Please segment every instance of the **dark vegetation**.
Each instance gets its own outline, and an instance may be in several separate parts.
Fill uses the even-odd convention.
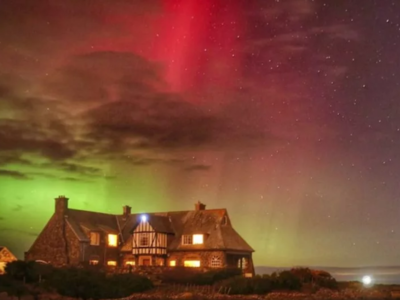
[[[27,293],[36,296],[45,291],[52,292],[56,292],[62,295],[82,299],[93,299],[120,298],[128,296],[134,293],[143,292],[152,288],[153,284],[148,278],[134,274],[108,274],[104,271],[98,268],[77,268],[73,267],[63,268],[54,268],[50,265],[46,265],[33,262],[16,261],[6,265],[6,274],[0,277],[0,292],[5,291],[9,296],[13,296],[19,298]]]
[[[50,292],[55,292],[61,295],[85,300],[90,299],[122,298],[135,293],[144,292],[153,288],[153,284],[151,280],[143,276],[135,274],[109,274],[100,268],[91,266],[79,267],[53,268],[52,266],[33,262],[16,261],[6,265],[6,274],[0,277],[0,292],[6,292],[10,295],[19,299],[26,294],[31,294],[36,300],[41,293]],[[204,272],[195,269],[178,267],[163,270],[158,279],[165,285],[202,286],[213,286],[216,290],[221,289],[235,295],[266,294],[275,291],[302,291],[306,290],[312,292],[321,288],[338,289],[338,283],[328,272],[312,270],[307,268],[298,268],[250,278],[243,277],[240,270],[234,269],[215,270]]]

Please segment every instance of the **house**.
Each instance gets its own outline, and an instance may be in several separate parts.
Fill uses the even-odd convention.
[[[0,275],[3,274],[4,274],[6,264],[13,261],[16,261],[17,259],[10,250],[3,246],[0,246]]]
[[[157,266],[207,268],[241,268],[246,276],[252,276],[254,272],[252,257],[254,251],[242,237],[234,229],[226,209],[207,209],[203,203],[197,202],[193,210],[155,213],[133,214],[130,206],[124,206],[121,215],[109,214],[72,209],[68,207],[68,198],[61,196],[55,199],[55,212],[29,250],[25,254],[25,260],[40,260],[56,265],[76,265],[84,263],[123,267],[124,266]]]

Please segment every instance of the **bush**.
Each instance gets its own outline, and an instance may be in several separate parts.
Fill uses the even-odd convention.
[[[67,268],[55,270],[52,277],[47,282],[48,287],[55,289],[60,295],[83,299],[122,298],[138,292],[142,292],[153,287],[152,282],[147,278],[142,276],[131,274],[124,274],[106,275],[106,273],[89,269]]]
[[[6,276],[14,280],[18,281],[22,281],[25,283],[32,283],[41,281],[42,279],[46,279],[53,271],[53,266],[39,263],[32,261],[24,262],[26,261],[17,260],[6,264],[5,270]]]
[[[7,276],[2,275],[1,277],[0,275],[0,292],[5,292],[11,297],[16,297],[20,300],[23,295],[28,294],[28,290],[26,286],[22,283],[14,280]]]
[[[212,270],[204,272],[200,270],[192,268],[178,267],[174,267],[173,269],[169,269],[164,271],[161,276],[162,282],[167,283],[183,284],[206,285],[212,285],[220,281],[237,276],[242,274],[241,269],[228,269]]]
[[[302,287],[300,280],[294,275],[289,271],[285,271],[278,273],[274,273],[270,275],[257,276],[253,278],[249,278],[239,277],[232,278],[224,282],[223,285],[225,288],[230,289],[230,294],[240,294],[244,295],[249,294],[266,294],[272,291],[277,290],[298,290]]]

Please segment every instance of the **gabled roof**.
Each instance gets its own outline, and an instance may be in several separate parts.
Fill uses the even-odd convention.
[[[210,249],[221,250],[230,250],[248,252],[255,252],[240,235],[234,230],[229,222],[224,226],[222,220],[225,216],[229,218],[226,209],[213,209],[211,210],[206,210],[190,211],[175,213],[170,213],[172,222],[174,228],[180,228],[180,230],[169,246],[169,250],[206,250]],[[204,240],[203,244],[197,245],[182,245],[182,236],[187,234],[204,234]]]
[[[147,220],[152,227],[156,232],[165,233],[174,237],[168,246],[169,251],[203,250],[227,250],[247,252],[252,252],[254,251],[247,243],[232,227],[226,209],[203,209],[201,210],[181,211],[157,213],[146,213]],[[73,209],[69,209],[66,218],[67,223],[81,242],[89,242],[88,231],[101,231],[105,233],[119,233],[122,240],[122,244],[121,251],[132,251],[132,232],[141,221],[142,214],[118,215],[107,214]],[[204,234],[204,243],[200,245],[182,245],[182,236],[188,234]],[[223,221],[224,217],[228,218],[228,222],[224,226]]]
[[[67,224],[68,224],[80,241],[89,241],[89,237],[85,232],[85,230],[90,231],[101,231],[105,233],[110,233],[119,234],[120,231],[117,223],[117,219],[115,215],[108,214],[88,211],[78,210],[72,209],[68,209],[66,217]]]
[[[0,257],[5,255],[5,256],[14,260],[17,260],[17,258],[8,248],[4,246],[0,246],[0,255],[2,251],[3,253]]]

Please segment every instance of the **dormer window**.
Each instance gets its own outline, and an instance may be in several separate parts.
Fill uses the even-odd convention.
[[[111,247],[117,247],[118,245],[118,236],[115,234],[108,234],[108,246]]]
[[[225,215],[222,220],[222,225],[227,225],[228,223],[228,217]]]
[[[97,232],[90,232],[90,245],[97,246],[100,244],[100,234]]]
[[[203,234],[194,234],[193,237],[193,243],[194,245],[199,244],[203,244],[204,240],[203,242]]]
[[[182,244],[185,245],[192,245],[193,243],[192,235],[183,235],[182,238]]]
[[[182,244],[185,245],[196,245],[203,244],[204,242],[204,235],[202,234],[196,234],[192,235],[183,235],[182,238]]]

